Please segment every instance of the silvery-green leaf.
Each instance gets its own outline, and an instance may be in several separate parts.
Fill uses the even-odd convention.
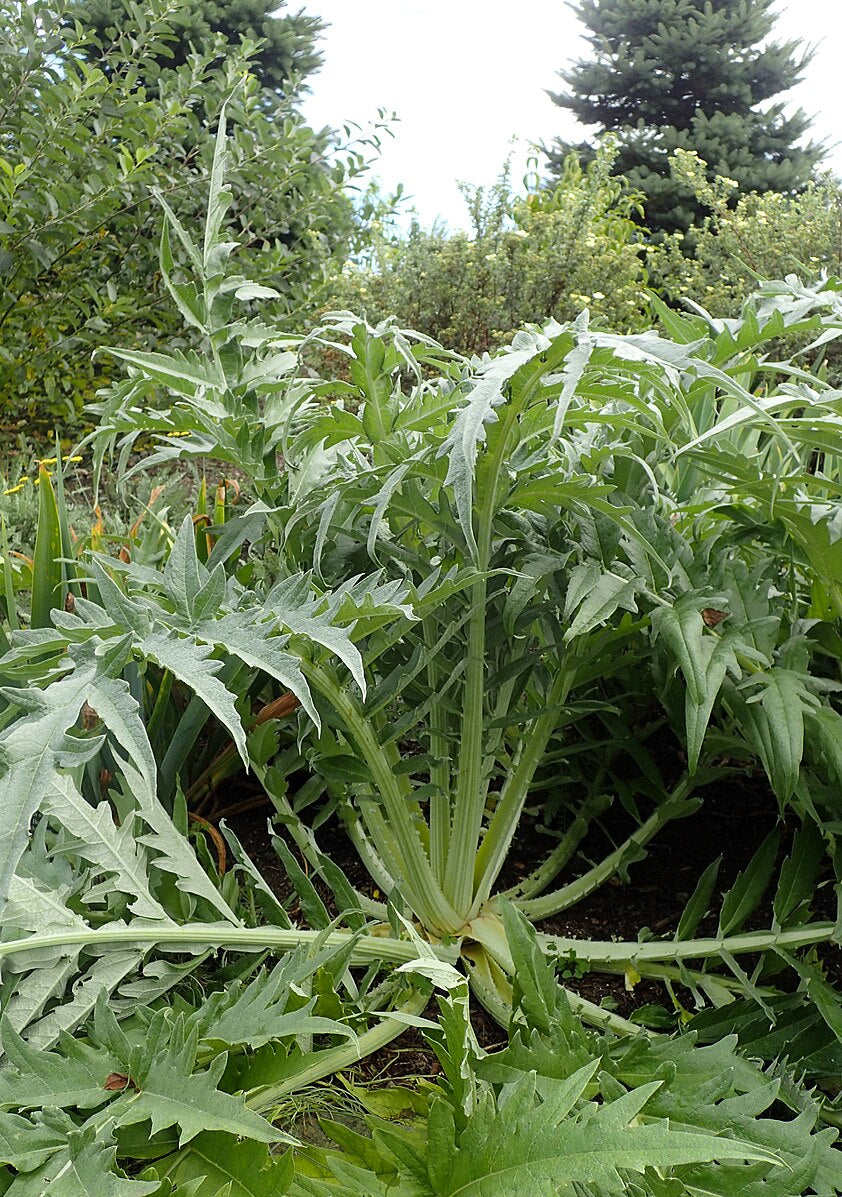
[[[94,807],[83,798],[70,777],[65,774],[57,774],[52,779],[42,805],[43,812],[56,818],[77,841],[73,849],[108,877],[85,895],[85,902],[96,902],[115,889],[131,897],[130,910],[137,917],[160,919],[167,917],[165,911],[149,891],[146,854],[140,851],[135,835],[134,816],[127,817],[119,827],[115,825],[112,807],[105,800]]]

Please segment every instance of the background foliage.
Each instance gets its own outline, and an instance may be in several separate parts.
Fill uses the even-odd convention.
[[[144,78],[145,85],[154,89],[159,71],[185,65],[192,54],[213,51],[221,58],[237,51],[241,42],[261,43],[248,64],[262,86],[288,96],[299,89],[306,77],[321,65],[322,60],[316,42],[325,25],[320,19],[303,11],[289,12],[287,0],[267,4],[265,0],[192,0],[172,8],[169,20],[171,35],[166,45],[148,65],[149,76]],[[88,54],[93,62],[97,57],[97,47],[118,39],[126,24],[126,10],[121,0],[74,0],[67,10],[67,20],[93,32],[95,40]]]
[[[109,26],[100,33],[72,18],[85,15],[58,0],[4,1],[0,9],[0,232],[0,408],[4,425],[51,428],[56,421],[73,421],[109,370],[90,356],[103,343],[118,336],[123,343],[149,347],[175,331],[156,262],[162,212],[152,193],[160,192],[184,219],[197,217],[198,192],[210,165],[212,137],[221,103],[230,98],[234,203],[229,214],[229,233],[246,242],[242,268],[254,279],[274,283],[279,312],[300,314],[314,305],[329,262],[345,255],[366,219],[365,204],[357,211],[343,187],[357,178],[374,143],[337,145],[327,131],[312,131],[292,103],[245,73],[260,46],[247,40],[234,49],[220,33],[175,62],[167,57],[179,20],[190,7],[180,0],[152,0],[141,9],[127,5],[117,30]]]
[[[705,165],[694,152],[681,151],[671,160],[672,169],[693,191],[707,215],[685,235],[678,233],[667,235],[649,251],[648,259],[652,283],[677,305],[687,296],[720,317],[734,312],[762,278],[781,278],[793,272],[806,281],[824,272],[835,276],[842,272],[842,188],[829,175],[809,185],[798,195],[785,195],[775,191],[742,195],[734,203],[734,187],[723,177],[708,181]]]
[[[842,269],[842,188],[828,175],[793,196],[774,191],[742,195],[734,202],[734,182],[717,176],[709,182],[706,166],[695,152],[678,151],[668,163],[672,172],[692,192],[704,216],[686,232],[676,231],[650,240],[636,221],[642,198],[616,173],[616,148],[610,138],[602,142],[593,161],[584,169],[574,153],[568,157],[564,174],[552,190],[530,190],[518,195],[505,177],[490,193],[468,193],[473,229],[469,234],[413,226],[407,236],[380,237],[373,250],[345,267],[328,292],[333,306],[364,312],[375,321],[395,312],[402,323],[457,347],[463,353],[482,353],[501,344],[522,324],[540,320],[544,309],[560,320],[570,319],[587,306],[594,323],[630,331],[645,326],[651,317],[649,296],[652,291],[678,310],[695,303],[719,318],[735,314],[760,280],[795,275],[805,281]]]
[[[668,157],[678,149],[697,149],[712,173],[733,178],[742,192],[794,192],[807,184],[821,156],[821,146],[803,141],[810,120],[802,111],[788,112],[777,96],[797,84],[811,55],[799,43],[771,41],[775,20],[772,0],[602,0],[581,0],[576,11],[588,30],[592,56],[560,72],[569,91],[552,96],[556,103],[571,110],[583,124],[614,132],[619,140],[619,168],[645,195],[645,219],[650,230],[684,230],[703,214],[690,188],[668,170]],[[550,152],[551,162],[559,172],[570,149],[592,154],[587,142],[575,147],[559,142]]]
[[[512,187],[507,171],[492,189],[464,189],[472,226],[469,234],[438,228],[424,230],[416,222],[406,236],[381,237],[361,260],[348,266],[335,282],[329,301],[333,307],[365,312],[374,323],[387,315],[464,353],[483,353],[506,342],[521,325],[551,317],[570,319],[587,305],[594,319],[622,328],[638,327],[644,318],[646,274],[636,216],[640,199],[611,174],[617,149],[609,139],[586,169],[571,154],[560,180],[551,191],[536,186],[519,195]]]

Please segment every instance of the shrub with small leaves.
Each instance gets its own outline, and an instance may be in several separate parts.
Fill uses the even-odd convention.
[[[366,312],[373,322],[392,314],[401,322],[466,354],[487,352],[504,344],[521,325],[554,316],[563,321],[589,306],[594,321],[626,329],[639,328],[644,320],[646,274],[641,254],[640,230],[634,219],[639,202],[611,172],[615,151],[609,140],[586,170],[571,154],[559,183],[551,192],[534,186],[521,196],[512,190],[507,169],[493,188],[462,188],[470,213],[471,232],[451,232],[441,226],[425,229],[415,222],[406,237],[383,237],[364,261],[348,266],[334,284],[333,306]]]
[[[71,425],[98,387],[111,381],[107,365],[91,355],[104,342],[116,339],[133,348],[152,348],[177,334],[156,259],[162,214],[154,193],[162,193],[182,219],[198,218],[197,201],[210,168],[214,132],[221,105],[228,99],[231,122],[230,177],[234,197],[227,234],[244,242],[243,266],[251,278],[277,283],[277,311],[298,318],[310,308],[336,256],[344,259],[362,221],[342,187],[364,169],[377,135],[338,147],[328,130],[309,129],[292,101],[262,87],[248,71],[259,46],[245,41],[235,50],[222,39],[175,66],[164,67],[184,0],[147,0],[141,7],[125,1],[119,25],[101,34],[70,19],[67,0],[0,0],[0,424],[8,432],[23,427],[51,431],[56,422]]]
[[[793,272],[808,280],[824,272],[833,275],[842,274],[842,188],[830,177],[811,184],[799,195],[786,195],[773,192],[747,194],[733,202],[735,183],[721,176],[710,183],[705,174],[705,163],[694,153],[680,150],[672,160],[673,171],[692,187],[698,200],[711,211],[703,223],[690,229],[687,235],[675,232],[650,248],[647,259],[653,282],[673,303],[690,298],[718,317],[732,315],[756,285],[757,278],[781,278]]]

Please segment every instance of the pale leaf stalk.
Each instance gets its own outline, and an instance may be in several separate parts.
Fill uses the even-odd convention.
[[[430,773],[430,782],[437,787],[437,792],[431,796],[429,804],[430,839],[430,855],[432,868],[438,882],[442,884],[445,877],[451,819],[450,787],[451,777],[447,731],[447,713],[442,702],[433,702],[430,712],[430,749],[433,761]],[[442,678],[435,651],[437,638],[430,617],[423,620],[424,637],[428,652],[427,669],[428,684],[432,694],[438,694]]]
[[[485,788],[481,785],[484,721],[487,579],[484,573],[473,586],[471,594],[473,612],[469,628],[466,674],[458,767],[458,776],[445,874],[444,891],[453,907],[467,916],[473,899],[473,864],[477,851],[485,803]],[[480,570],[487,568],[487,555],[482,530],[479,538]]]
[[[471,988],[477,999],[501,1027],[507,1027],[511,1021],[513,990],[509,976],[492,955],[480,947],[473,947],[466,950],[464,954],[470,968]],[[590,1025],[621,1035],[650,1036],[652,1032],[582,997],[572,990],[560,985],[574,1014]]]
[[[319,1055],[310,1065],[278,1084],[248,1091],[245,1095],[246,1104],[258,1113],[267,1114],[286,1096],[308,1085],[349,1068],[384,1047],[406,1031],[406,1023],[394,1018],[384,1018],[375,1026],[359,1035],[356,1040],[345,1043]],[[397,1013],[413,1017],[421,1015],[429,1000],[427,994],[415,992],[404,1004],[397,1008]]]
[[[752,931],[730,936],[711,937],[692,940],[616,941],[578,940],[539,933],[537,937],[539,945],[546,954],[553,957],[581,950],[583,959],[597,966],[621,962],[631,962],[636,966],[680,960],[699,960],[716,957],[726,953],[736,956],[778,949],[795,949],[835,941],[835,924],[831,922],[818,922],[783,930]]]
[[[609,794],[602,794],[587,802],[578,812],[556,847],[535,869],[509,889],[501,891],[500,895],[516,903],[525,899],[536,897],[545,889],[571,860],[576,850],[588,832],[593,821],[611,805],[612,800]]]
[[[165,924],[142,922],[98,927],[76,926],[60,931],[30,935],[0,944],[0,960],[44,949],[86,947],[96,949],[113,945],[155,947],[163,951],[180,952],[202,950],[208,946],[243,951],[261,950],[283,954],[303,945],[343,948],[353,942],[352,966],[367,966],[374,963],[404,964],[413,961],[418,957],[418,948],[410,941],[372,934],[357,936],[352,932],[340,931],[327,932],[293,928],[289,929],[265,926],[250,928],[220,923]],[[431,943],[430,949],[440,959],[454,964],[459,949]]]
[[[558,721],[560,707],[564,703],[575,676],[573,671],[561,668],[555,677],[547,698],[548,710],[537,719],[517,765],[504,784],[499,803],[477,854],[474,872],[475,896],[470,917],[475,917],[483,903],[488,900],[494,883],[504,863],[513,837],[517,829],[535,772],[541,764],[546,747]]]
[[[698,986],[713,985],[731,995],[745,993],[745,986],[738,978],[717,973],[709,973],[689,968],[684,964],[680,966],[659,962],[643,961],[637,956],[632,967],[641,979],[648,978],[678,983],[687,988],[689,983],[694,983]],[[602,960],[596,966],[596,971],[604,974],[628,976],[630,962],[626,960]],[[763,997],[773,997],[776,990],[758,985],[753,991]],[[577,958],[584,963],[590,963],[590,958],[586,953]]]
[[[501,725],[494,729],[493,733],[487,737],[485,758],[482,769],[489,774],[493,768],[503,739],[505,728]],[[515,679],[511,679],[501,686],[495,706],[494,719],[499,720],[509,712],[516,681]]]
[[[475,908],[475,859],[479,844],[489,776],[483,782],[485,689],[487,680],[486,631],[489,568],[491,559],[494,519],[497,507],[500,481],[505,475],[505,461],[512,434],[549,365],[543,353],[533,365],[529,378],[524,380],[515,400],[510,393],[493,451],[488,457],[486,487],[478,506],[476,538],[477,548],[476,564],[480,575],[471,593],[472,612],[468,638],[466,679],[456,795],[444,888],[447,898],[460,913],[466,916]]]
[[[752,931],[734,935],[684,940],[600,941],[537,933],[536,940],[538,946],[549,959],[575,958],[600,971],[625,971],[630,964],[642,975],[649,967],[668,966],[683,960],[697,961],[729,955],[753,954],[778,949],[796,949],[834,941],[835,924],[827,921],[781,930]],[[469,937],[487,953],[508,976],[514,976],[515,967],[501,919],[491,910],[475,918],[466,930]],[[475,959],[476,949],[468,946],[461,952]]]
[[[436,882],[416,824],[411,815],[411,796],[401,788],[400,780],[374,732],[351,696],[323,670],[308,662],[302,662],[302,669],[308,680],[332,706],[343,722],[357,749],[371,771],[388,819],[388,829],[396,847],[395,852],[385,851],[376,833],[371,834],[373,841],[388,870],[398,874],[405,895],[424,924],[443,933],[458,931],[461,921]],[[400,869],[394,868],[389,856],[396,857]]]
[[[383,894],[389,894],[398,887],[395,878],[391,875],[370,838],[355,809],[342,806],[339,809],[339,814],[349,838],[372,880]],[[385,917],[385,908],[382,904],[369,899],[372,904],[383,911],[375,917]]]
[[[487,573],[490,561],[498,479],[502,471],[507,447],[522,405],[510,401],[505,414],[503,426],[489,469],[489,482],[479,509],[477,532],[477,568],[480,575],[471,591],[472,612],[467,645],[467,662],[456,795],[445,879],[445,893],[456,909],[467,916],[473,904],[474,863],[481,833],[487,785],[482,785],[482,769],[484,758],[484,714],[486,673],[486,630],[488,590]]]
[[[539,897],[514,902],[523,914],[532,921],[550,917],[573,906],[614,876],[623,861],[635,848],[644,846],[670,821],[690,814],[700,806],[700,800],[691,798],[689,792],[692,783],[685,780],[680,783],[670,798],[657,807],[649,817],[615,849],[580,877],[557,890]]]

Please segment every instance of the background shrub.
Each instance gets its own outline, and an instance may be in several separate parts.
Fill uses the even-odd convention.
[[[330,299],[332,307],[364,311],[373,322],[394,314],[399,323],[433,337],[463,353],[483,353],[505,343],[519,326],[551,317],[568,320],[588,305],[594,320],[625,329],[638,328],[644,316],[646,275],[640,229],[633,218],[639,211],[638,200],[611,171],[616,147],[607,140],[590,166],[582,168],[574,154],[568,158],[562,178],[553,190],[530,189],[524,197],[514,194],[506,171],[492,189],[464,189],[472,226],[470,234],[437,227],[425,231],[416,221],[406,237],[382,234],[361,261],[347,265],[335,282]]]
[[[733,204],[734,181],[720,177],[709,183],[706,177],[706,165],[695,153],[681,152],[672,159],[673,171],[692,186],[699,201],[709,209],[709,215],[686,235],[674,232],[649,249],[648,260],[652,281],[673,304],[689,297],[718,317],[733,315],[755,286],[757,278],[772,279],[795,273],[806,279],[824,272],[837,275],[842,271],[842,188],[829,175],[794,196],[773,192],[744,194]]]
[[[0,0],[0,420],[7,431],[72,422],[110,373],[108,363],[90,357],[97,347],[114,339],[134,348],[150,348],[177,333],[157,265],[161,221],[160,192],[185,224],[199,219],[198,200],[212,160],[212,141],[221,105],[227,100],[231,127],[229,239],[245,242],[239,269],[278,290],[277,313],[297,319],[316,301],[335,257],[344,260],[367,216],[358,214],[345,188],[358,177],[376,140],[338,146],[329,131],[309,129],[295,106],[295,99],[264,87],[247,72],[261,45],[245,40],[235,47],[220,34],[177,66],[165,65],[185,0],[149,0],[142,11],[128,3],[120,26],[99,31],[71,19],[77,9],[61,0]]]

